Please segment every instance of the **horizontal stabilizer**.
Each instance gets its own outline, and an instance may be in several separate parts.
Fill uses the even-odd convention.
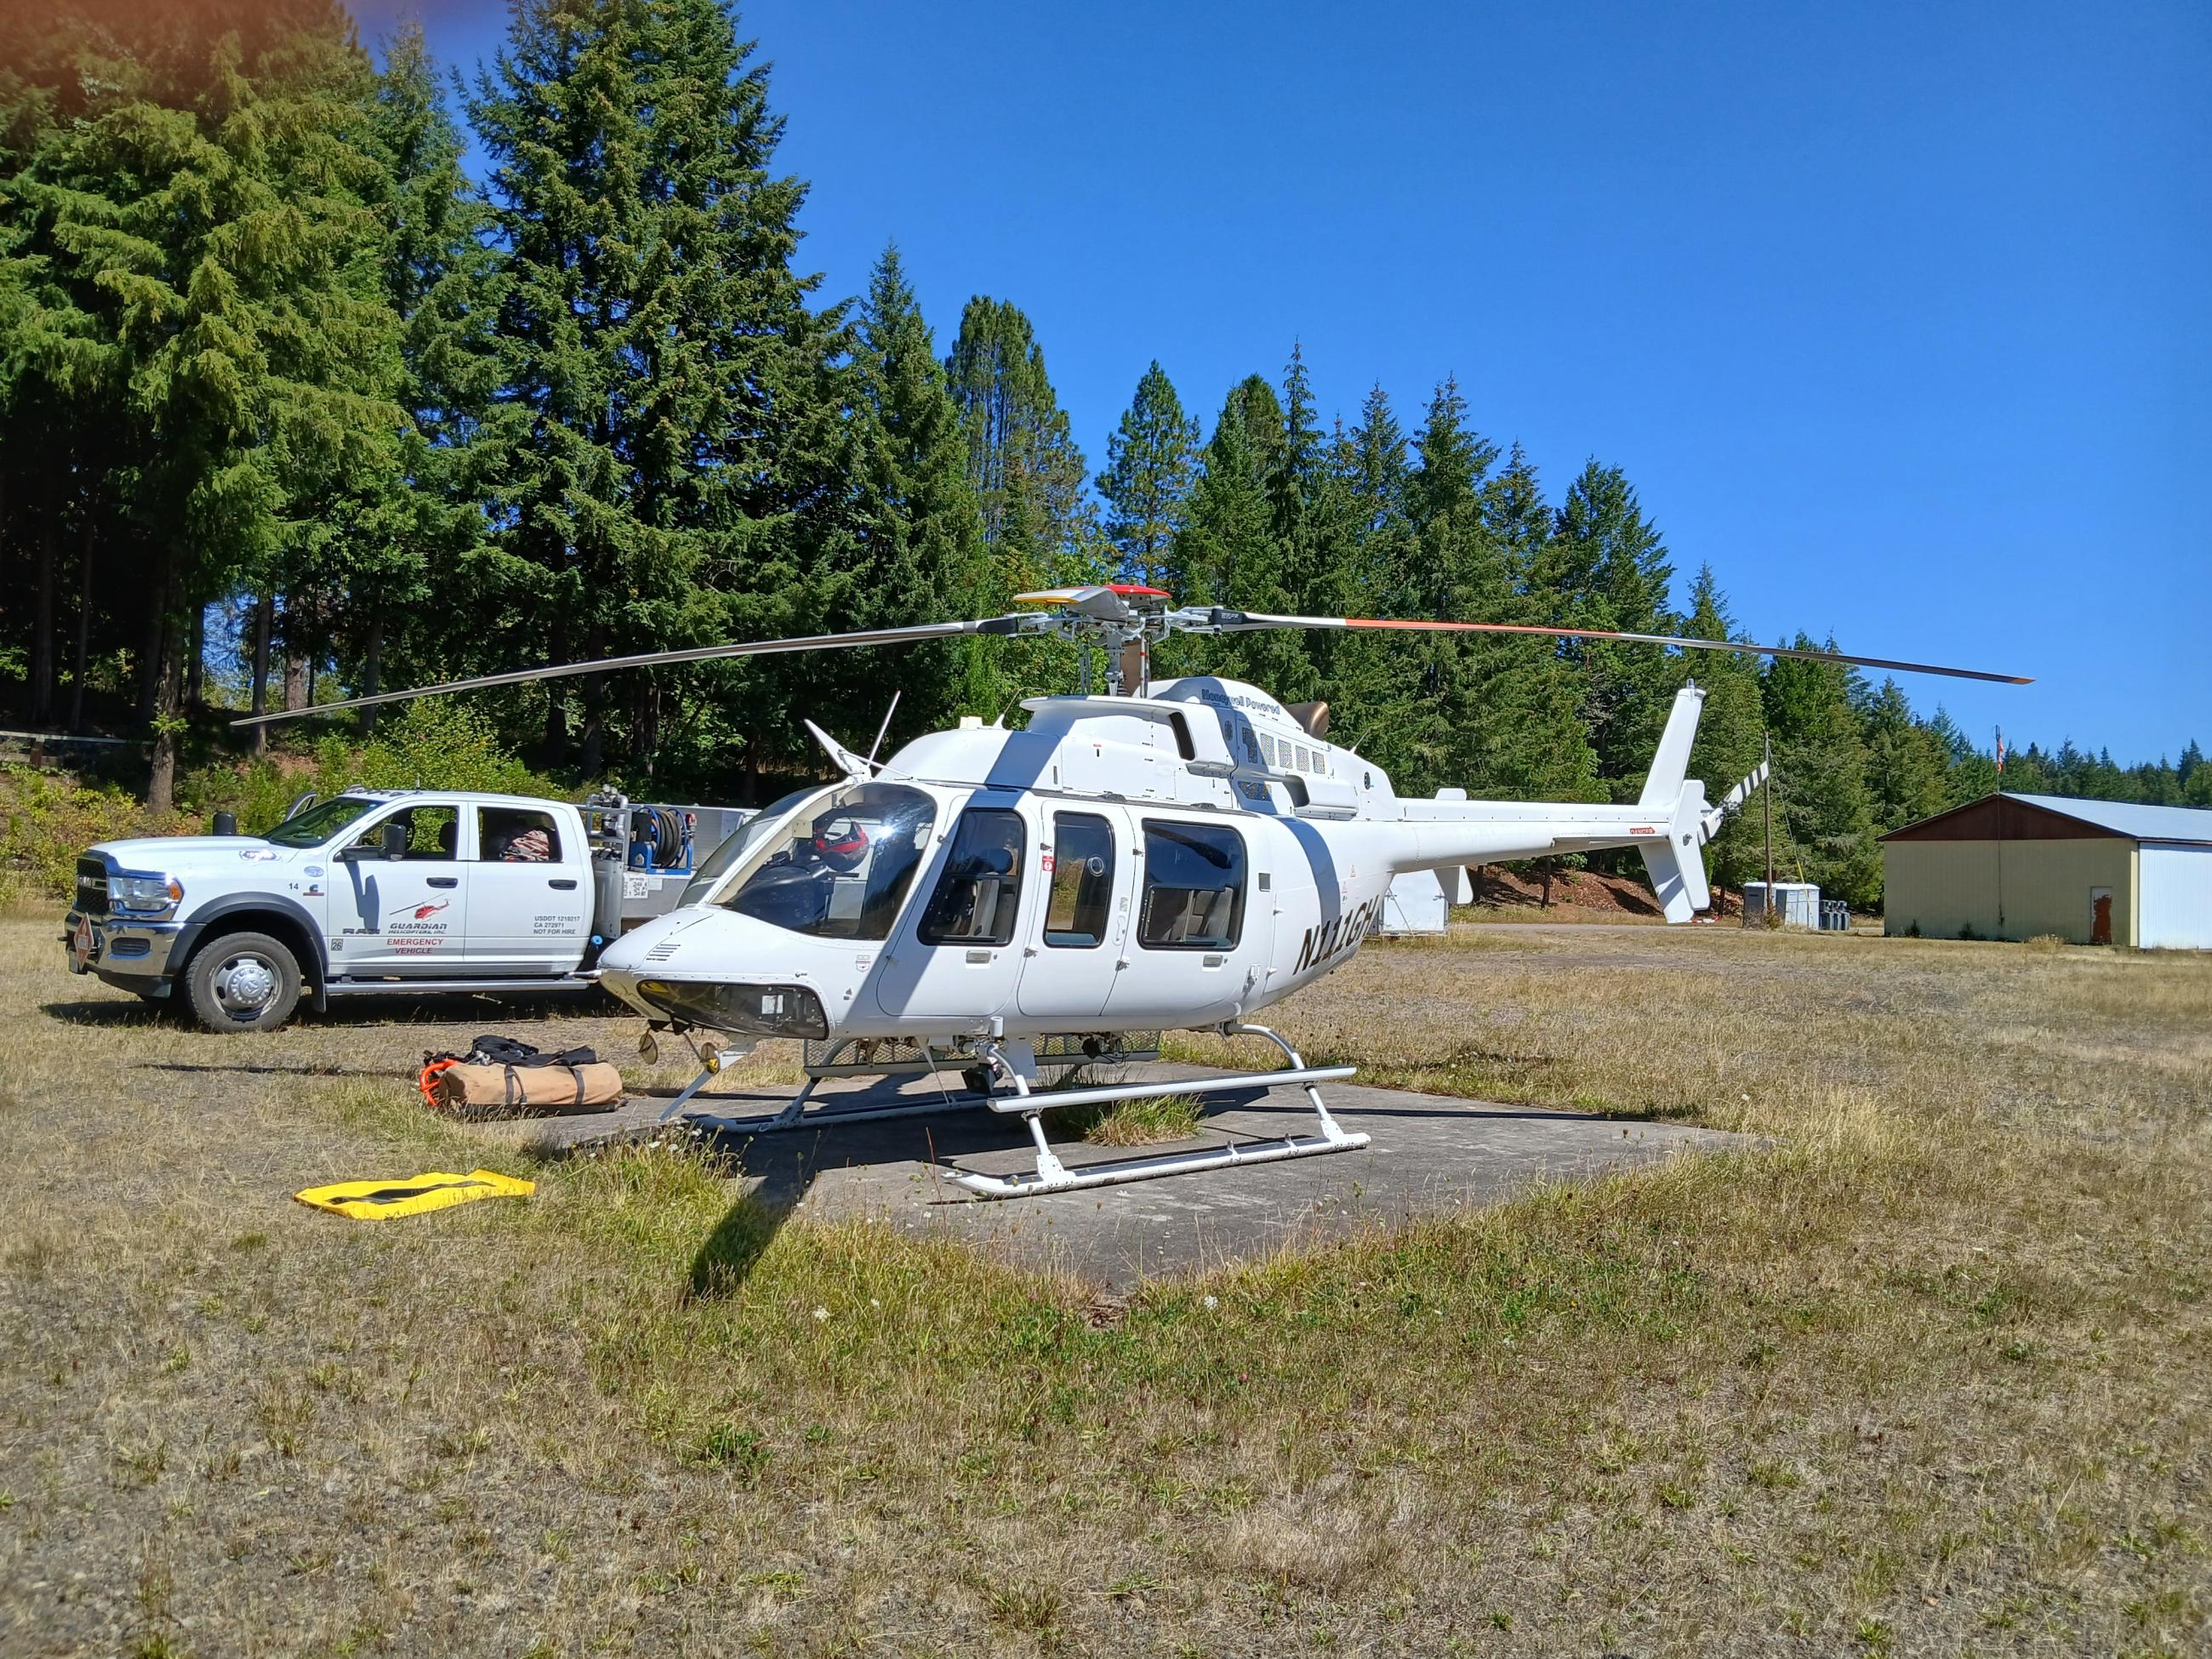
[[[1703,815],[1698,837],[1700,846],[1707,843],[1717,834],[1726,818],[1741,808],[1753,793],[1766,781],[1770,769],[1768,762],[1763,761],[1751,773],[1731,789],[1718,805],[1712,807]]]

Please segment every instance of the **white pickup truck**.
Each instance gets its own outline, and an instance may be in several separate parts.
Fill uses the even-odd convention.
[[[695,864],[751,814],[733,809],[639,805],[605,793],[579,805],[539,798],[434,790],[356,791],[316,804],[309,798],[267,835],[134,838],[97,844],[81,857],[64,938],[69,969],[149,998],[168,998],[180,985],[197,1017],[213,1030],[270,1030],[283,1024],[304,995],[320,1011],[335,997],[374,994],[540,991],[589,987],[598,951],[627,927],[676,906]]]

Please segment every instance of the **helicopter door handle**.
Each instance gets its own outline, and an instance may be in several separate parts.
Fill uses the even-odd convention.
[[[454,877],[431,877],[427,878],[427,885],[433,888],[444,889],[452,889],[458,885],[458,878]]]
[[[562,890],[574,890],[578,884],[576,878],[549,878],[549,886],[553,889]]]

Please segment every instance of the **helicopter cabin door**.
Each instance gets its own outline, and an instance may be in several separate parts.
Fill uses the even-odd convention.
[[[1197,1028],[1235,1017],[1250,1004],[1272,942],[1273,906],[1244,831],[1234,822],[1161,817],[1139,811],[1129,931],[1106,1013],[1112,1024],[1123,1028]]]
[[[1037,863],[1045,895],[1030,925],[1022,962],[1018,1000],[1020,1013],[1030,1019],[1067,1020],[1070,1032],[1081,1032],[1104,1013],[1123,957],[1128,913],[1128,861],[1118,850],[1127,836],[1127,815],[1053,806],[1043,811],[1045,832]]]
[[[878,1005],[887,1014],[927,1022],[959,1021],[971,1026],[1006,1012],[1012,1003],[1021,957],[1018,934],[1030,832],[1020,812],[1009,805],[969,805],[960,814],[940,860],[928,874],[926,900],[909,909],[894,934],[890,951],[875,980]]]

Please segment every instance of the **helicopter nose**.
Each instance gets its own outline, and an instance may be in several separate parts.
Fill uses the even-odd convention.
[[[851,1006],[865,972],[857,969],[850,942],[817,939],[717,908],[675,912],[642,926],[611,945],[600,958],[601,983],[650,1021],[701,1026],[741,1036],[825,1040],[844,1012]]]

